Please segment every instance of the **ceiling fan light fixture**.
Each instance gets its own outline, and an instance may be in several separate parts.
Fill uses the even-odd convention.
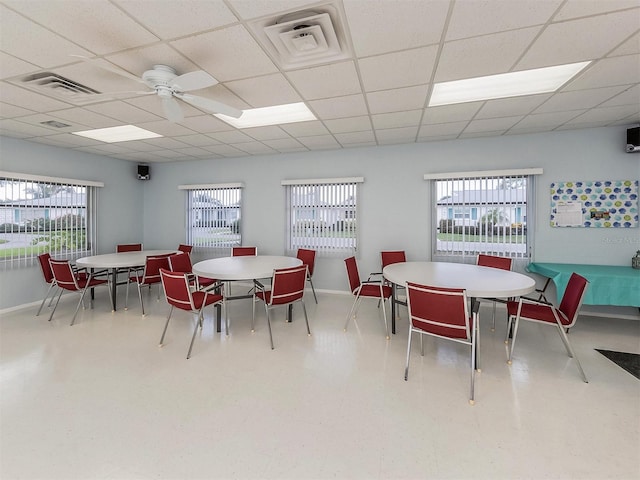
[[[297,103],[288,104],[244,110],[239,118],[235,118],[221,114],[213,114],[218,118],[237,128],[247,128],[263,126],[293,123],[316,120],[315,116],[302,101]]]
[[[72,134],[108,143],[113,143],[136,140],[162,137],[162,135],[131,125],[126,125],[122,126],[89,130],[77,132],[71,132]]]
[[[582,62],[488,76],[445,82],[435,83],[428,107],[520,96],[554,92],[589,65],[590,61]]]

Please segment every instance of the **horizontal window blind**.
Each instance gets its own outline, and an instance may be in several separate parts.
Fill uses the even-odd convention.
[[[524,265],[529,255],[528,231],[532,229],[531,218],[527,208],[531,201],[533,176],[525,174],[501,175],[481,175],[477,172],[471,172],[474,176],[453,176],[446,178],[442,176],[432,179],[435,214],[433,259],[458,261],[474,263],[479,253],[521,259]]]
[[[241,223],[242,211],[242,184],[234,183],[231,184],[180,186],[179,188],[187,191],[187,239],[187,243],[193,245],[194,249],[201,252],[206,251],[209,257],[229,256],[231,247],[242,245]]]
[[[0,172],[0,224],[0,260],[5,268],[29,266],[35,264],[38,255],[49,252],[53,258],[74,260],[80,257],[93,254],[96,250],[97,226],[96,217],[98,188],[103,183],[31,175],[13,174],[6,172]]]
[[[358,241],[358,184],[364,180],[360,177],[343,179],[327,179],[300,181],[288,181],[282,182],[285,189],[286,209],[286,253],[294,256],[299,248],[312,249],[320,256],[342,256],[355,254]]]

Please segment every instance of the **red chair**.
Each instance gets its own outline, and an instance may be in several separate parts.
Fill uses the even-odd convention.
[[[205,291],[192,291],[189,285],[189,281],[188,274],[180,272],[173,272],[161,267],[160,272],[161,281],[167,301],[171,307],[167,319],[160,341],[160,347],[162,347],[169,323],[174,307],[197,314],[197,319],[187,355],[188,360],[190,357],[195,337],[199,326],[202,328],[203,322],[203,310],[206,306],[213,305],[222,305],[223,311],[225,307],[224,297],[219,294],[212,293]],[[225,311],[227,333],[229,328],[228,322],[228,318]]]
[[[137,283],[138,291],[143,317],[145,314],[141,290],[142,286],[150,286],[154,284],[158,284],[158,301],[160,297],[160,282],[161,284],[160,269],[163,268],[168,269],[168,255],[164,255],[160,256],[150,256],[146,258],[145,265],[142,274],[136,273],[128,278],[125,302],[125,310],[128,310],[129,285],[132,283]]]
[[[265,286],[258,280],[254,280],[254,286],[252,328],[252,332],[254,331],[255,321],[255,302],[256,298],[264,302],[267,318],[271,345],[271,349],[274,349],[270,317],[269,310],[275,307],[291,305],[296,302],[300,302],[302,304],[308,335],[311,335],[305,304],[303,300],[307,275],[307,265],[302,265],[295,267],[274,270],[271,285],[271,290],[266,290]]]
[[[55,283],[60,288],[60,292],[58,298],[49,318],[49,321],[51,321],[57,307],[62,294],[64,290],[80,293],[80,299],[77,306],[70,325],[74,325],[77,314],[82,303],[87,289],[105,285],[109,288],[109,281],[105,279],[100,279],[96,278],[91,275],[86,276],[84,273],[78,273],[73,270],[69,260],[59,260],[49,259],[49,262]],[[110,299],[111,297],[111,290],[108,288]]]
[[[178,248],[178,250],[184,253],[190,254],[192,251],[193,247],[192,245],[180,244]]]
[[[512,268],[512,258],[494,256],[483,254],[478,254],[476,265],[483,266],[505,270],[510,271]],[[477,300],[485,300],[492,301],[493,305],[492,330],[493,332],[495,329],[496,307],[496,302],[507,303],[509,300],[493,298]]]
[[[231,255],[232,257],[241,256],[256,256],[257,254],[257,247],[253,246],[244,247],[240,246],[242,247],[232,247]]]
[[[589,282],[583,277],[573,272],[570,278],[560,304],[557,308],[552,305],[520,297],[519,301],[511,301],[506,304],[509,317],[509,321],[505,343],[509,342],[509,334],[515,318],[510,349],[507,363],[511,365],[513,352],[520,320],[533,321],[543,325],[556,326],[569,356],[575,359],[576,364],[585,383],[589,383],[586,376],[564,330],[574,326],[577,320],[580,308]]]
[[[198,289],[205,289],[217,283],[218,280],[195,276],[192,272],[192,265],[189,253],[180,253],[178,254],[169,255],[168,260],[169,270],[173,272],[186,273],[190,275],[190,283]]]
[[[347,317],[344,329],[346,331],[351,318],[355,317],[359,303],[364,298],[373,298],[384,301],[382,307],[385,325],[386,337],[388,340],[390,338],[384,302],[389,300],[392,294],[392,288],[385,284],[383,280],[371,280],[371,277],[365,281],[360,280],[357,264],[355,257],[348,257],[345,261],[351,292],[355,296],[355,300]]]
[[[421,346],[423,334],[460,343],[471,347],[471,372],[470,395],[469,404],[474,404],[474,389],[475,373],[477,369],[477,347],[479,339],[477,312],[473,312],[469,316],[467,296],[464,289],[457,289],[428,286],[407,282],[407,300],[410,323],[405,374],[405,380],[408,380],[408,375],[412,334],[418,332],[421,336]]]
[[[57,287],[49,261],[51,257],[49,253],[45,253],[37,256],[38,258],[45,282],[49,284],[46,294],[42,301],[37,313],[36,316],[39,316],[46,300],[54,287]],[[50,298],[49,307],[53,301],[55,294]]]
[[[313,274],[314,270],[316,251],[309,249],[304,249],[300,248],[297,252],[297,258],[301,260],[304,263],[302,264],[307,266],[308,272],[307,279],[311,286],[315,302],[317,305],[317,299],[312,279]]]

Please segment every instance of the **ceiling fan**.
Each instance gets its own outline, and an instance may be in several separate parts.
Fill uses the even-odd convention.
[[[145,85],[153,90],[145,91],[136,91],[104,93],[100,96],[111,97],[129,94],[147,95],[156,94],[161,100],[166,118],[172,122],[180,122],[185,118],[177,98],[194,106],[213,113],[223,114],[231,117],[238,118],[242,115],[242,111],[218,101],[211,99],[186,93],[190,91],[202,89],[219,83],[216,79],[206,72],[201,70],[178,75],[172,67],[164,65],[154,65],[153,69],[143,72],[142,77],[138,77],[118,68],[100,63],[92,59],[77,55],[70,55],[100,68]]]

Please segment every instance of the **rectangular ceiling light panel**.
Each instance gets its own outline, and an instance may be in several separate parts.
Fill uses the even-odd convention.
[[[546,93],[555,91],[580,72],[592,62],[583,62],[495,75],[439,83],[435,84],[429,103],[429,107],[468,102]]]
[[[162,135],[131,125],[122,126],[98,129],[76,132],[71,132],[75,135],[81,136],[108,143],[112,143],[128,141],[162,137]]]
[[[235,118],[221,114],[213,114],[218,118],[237,128],[244,128],[283,124],[317,120],[313,114],[303,102],[295,103],[252,109],[244,110],[240,118]]]

